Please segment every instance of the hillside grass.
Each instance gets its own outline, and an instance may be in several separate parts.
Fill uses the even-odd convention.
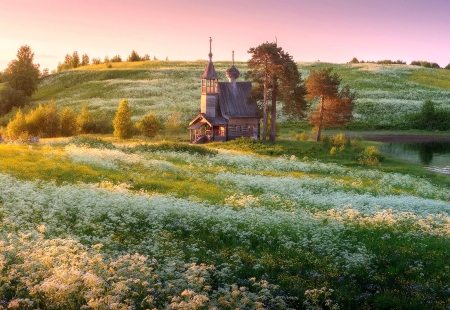
[[[133,111],[133,120],[138,120],[151,109],[164,122],[173,111],[181,112],[184,122],[188,123],[199,112],[200,98],[200,77],[206,65],[206,61],[185,62],[181,61],[147,61],[128,63],[129,62],[111,63],[112,68],[107,68],[105,64],[86,66],[48,76],[41,80],[38,90],[32,98],[33,105],[44,104],[53,99],[61,109],[68,106],[79,112],[84,102],[92,112],[113,114],[122,98],[127,98]],[[431,99],[436,103],[436,109],[450,111],[450,92],[449,71],[403,65],[353,64],[337,64],[316,62],[312,63],[299,63],[299,69],[305,79],[311,70],[330,67],[341,76],[343,84],[348,84],[357,95],[354,113],[354,124],[348,128],[408,129],[404,119],[419,111],[424,100]],[[226,81],[225,72],[232,63],[219,61],[214,64],[221,81]],[[236,65],[242,76],[238,79],[243,81],[246,70],[246,63],[237,61]],[[289,121],[289,116],[279,113],[278,120],[284,122]]]
[[[422,308],[446,309],[450,297],[449,234],[449,181],[421,168],[388,157],[377,168],[358,165],[356,150],[349,146],[332,157],[328,146],[312,141],[296,141],[282,138],[275,144],[240,139],[230,142],[198,146],[172,141],[149,142],[137,139],[127,142],[104,136],[94,137],[86,136],[67,139],[42,139],[40,144],[0,144],[0,199],[2,267],[0,273],[2,301],[11,306],[26,300],[43,308],[56,304],[65,309],[78,309],[86,305],[133,307],[137,309],[200,306],[206,307],[255,309],[258,305],[273,309],[304,308],[306,304],[324,307],[326,303],[339,306],[343,309]]]

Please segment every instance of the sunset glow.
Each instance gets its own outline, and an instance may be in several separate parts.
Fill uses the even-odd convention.
[[[248,60],[247,49],[263,42],[275,40],[298,61],[323,61],[343,63],[356,57],[360,60],[400,59],[409,63],[413,60],[425,60],[438,63],[442,68],[450,62],[449,20],[447,14],[450,10],[450,2],[446,0],[417,1],[403,0],[390,1],[322,0],[317,1],[293,0],[278,0],[209,2],[202,0],[185,1],[175,0],[88,1],[64,2],[52,0],[0,0],[0,70],[4,69],[15,56],[19,46],[29,45],[35,54],[35,60],[43,68],[55,69],[58,62],[63,61],[65,55],[77,51],[80,55],[86,53],[92,58],[119,55],[125,60],[133,49],[140,54],[148,54],[159,59],[180,60],[208,59],[209,37],[213,37],[213,52],[215,60],[230,60],[232,49],[238,62]]]

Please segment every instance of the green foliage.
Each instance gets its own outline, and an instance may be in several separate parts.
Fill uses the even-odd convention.
[[[46,114],[45,123],[46,137],[56,137],[60,135],[60,128],[61,122],[59,113],[57,109],[55,101],[51,100],[49,103],[45,108],[45,116]]]
[[[46,132],[45,128],[46,120],[46,110],[40,103],[39,106],[35,109],[30,111],[25,117],[26,122],[28,131],[31,136],[43,136]]]
[[[87,54],[83,54],[82,57],[81,66],[84,66],[89,65],[90,61],[89,60],[89,56]]]
[[[439,69],[441,68],[437,63],[425,61],[413,61],[409,64],[411,65],[420,66],[427,68],[432,68]]]
[[[181,127],[181,113],[178,111],[173,111],[168,117],[166,122],[165,125],[165,133],[171,135],[177,135],[180,133]]]
[[[23,136],[27,138],[24,140],[28,140],[27,124],[26,123],[25,117],[20,108],[19,110],[16,114],[15,118],[9,123],[6,129],[6,131],[8,138],[12,140],[16,140],[20,139],[23,140]]]
[[[129,62],[135,62],[140,61],[142,60],[138,53],[137,53],[134,49],[128,57],[127,60]]]
[[[450,63],[443,69],[450,70]]]
[[[349,63],[355,64],[359,63],[359,60],[355,57],[353,57],[351,61]]]
[[[359,154],[358,160],[361,165],[373,166],[377,166],[381,161],[383,161],[384,157],[380,152],[375,146],[369,146],[364,149],[364,151]]]
[[[10,62],[8,66],[4,72],[6,79],[8,83],[11,88],[18,91],[22,91],[25,96],[31,96],[37,89],[38,82],[40,74],[39,68],[39,64],[33,64],[34,54],[29,46],[25,45],[20,48],[17,53],[17,59]]]
[[[81,133],[92,133],[94,130],[94,125],[92,117],[89,111],[86,103],[84,103],[82,107],[81,113],[77,116],[77,131]]]
[[[114,136],[121,139],[128,139],[133,136],[133,132],[134,126],[131,117],[132,113],[131,109],[128,104],[128,99],[122,99],[119,104],[119,106],[113,121],[114,132]]]
[[[305,131],[304,131],[300,134],[295,135],[295,139],[298,140],[303,141],[307,141],[309,138],[309,134]]]
[[[121,56],[119,55],[117,55],[113,57],[109,60],[112,62],[122,62]]]
[[[320,99],[313,111],[311,111],[308,117],[310,124],[314,125],[318,128],[317,135],[317,141],[321,141],[322,128],[342,127],[352,120],[353,116],[353,111],[356,94],[349,89],[348,84],[340,89],[341,79],[337,73],[330,73],[334,69],[330,67],[311,71],[309,76],[305,83],[308,94],[307,93],[307,98],[313,100]]]
[[[262,140],[265,141],[268,126],[267,103],[271,99],[271,114],[272,122],[270,128],[270,141],[274,142],[276,137],[276,120],[277,114],[276,109],[278,100],[284,103],[283,108],[285,113],[293,115],[299,118],[303,117],[308,106],[304,98],[306,91],[297,66],[292,57],[274,42],[272,43],[266,42],[254,48],[250,48],[248,52],[252,57],[247,63],[249,71],[246,72],[245,78],[250,80],[255,84],[251,92],[252,99],[261,102],[263,119]]]
[[[61,112],[61,134],[63,137],[67,137],[71,136],[76,135],[78,127],[77,122],[77,117],[75,113],[71,108],[67,107]]]
[[[142,118],[136,125],[137,129],[138,128],[142,135],[152,138],[153,138],[157,135],[158,135],[161,125],[159,120],[156,116],[153,111],[151,111],[143,117]]]
[[[23,91],[15,89],[6,84],[0,91],[0,115],[6,114],[15,108],[21,108],[25,106],[29,102],[29,98],[25,95]]]

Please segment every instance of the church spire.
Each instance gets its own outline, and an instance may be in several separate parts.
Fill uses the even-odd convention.
[[[213,64],[212,59],[213,54],[212,53],[212,39],[210,36],[210,47],[209,58],[209,62],[203,73],[202,78],[203,79],[210,79],[210,80],[214,79],[218,79],[218,77]]]
[[[212,55],[213,57],[212,50],[212,39],[210,36],[210,51],[208,55],[209,55],[210,62],[212,62]]]

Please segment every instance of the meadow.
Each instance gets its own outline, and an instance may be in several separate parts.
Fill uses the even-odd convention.
[[[73,70],[65,71],[45,77],[39,84],[39,89],[32,99],[32,103],[46,105],[52,98],[60,108],[70,107],[78,113],[81,109],[82,104],[86,103],[91,111],[106,114],[112,118],[121,99],[127,97],[133,110],[133,120],[137,121],[151,109],[164,121],[174,110],[182,113],[184,122],[188,122],[198,114],[200,93],[200,77],[207,63],[201,60],[193,62],[171,61],[157,61],[110,63],[113,68],[107,68],[105,64],[85,66]],[[433,69],[407,65],[382,65],[369,63],[351,64],[337,64],[317,62],[312,63],[298,62],[299,69],[304,79],[309,75],[309,71],[326,67],[333,67],[335,72],[341,76],[343,84],[348,84],[357,95],[354,113],[355,121],[353,127],[362,126],[366,129],[408,129],[404,119],[419,111],[425,99],[429,99],[436,103],[436,109],[450,111],[450,71]],[[231,62],[215,61],[214,65],[221,81],[227,81],[224,71],[231,66]],[[239,80],[243,81],[247,67],[245,62],[237,62],[236,67],[242,72]],[[280,114],[278,119],[282,122],[289,120],[289,116]]]
[[[68,139],[43,140],[38,144],[0,144],[0,216],[1,220],[0,263],[0,307],[18,309],[349,309],[447,309],[450,302],[450,224],[449,181],[424,170],[387,158],[380,167],[360,166],[351,148],[347,147],[331,161],[329,149],[314,141],[282,141],[275,145],[244,140],[211,144],[205,147],[165,141],[152,143],[135,140],[125,142],[106,137],[76,137]]]

